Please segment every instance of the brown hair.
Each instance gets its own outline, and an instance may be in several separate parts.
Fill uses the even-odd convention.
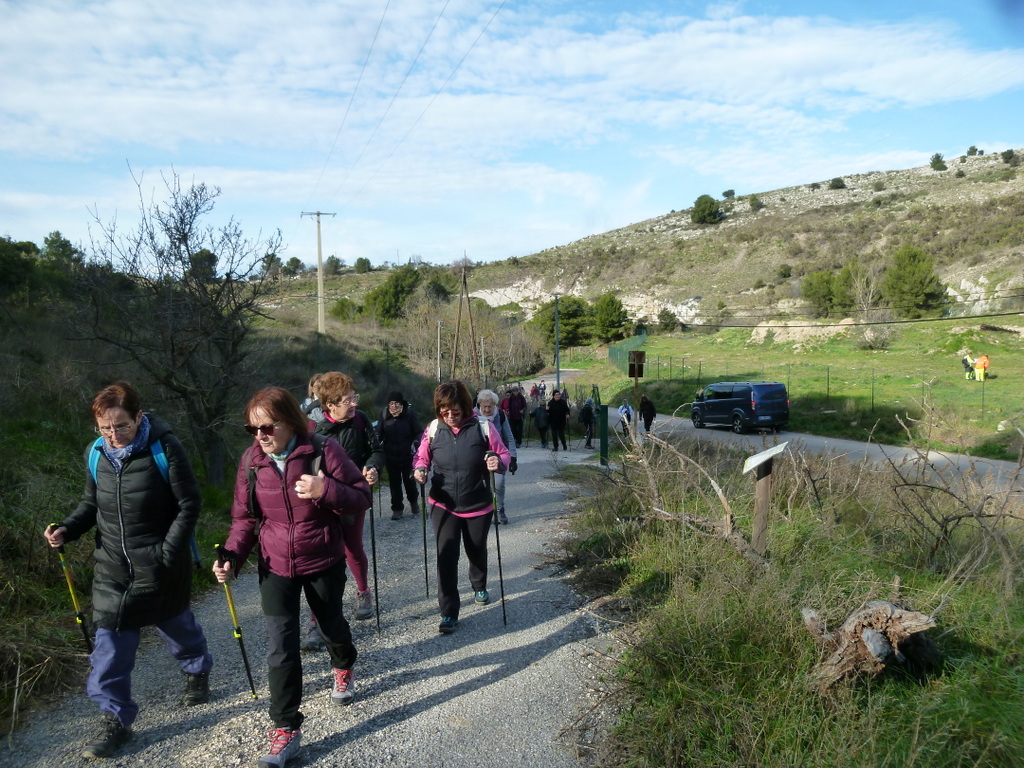
[[[91,406],[93,417],[97,419],[101,417],[101,414],[113,408],[122,408],[134,419],[138,417],[141,410],[141,403],[138,391],[128,382],[120,381],[112,384],[99,391],[93,398]]]
[[[306,437],[310,431],[307,418],[302,412],[298,402],[292,393],[286,389],[276,386],[271,386],[263,389],[254,394],[246,406],[244,413],[247,424],[251,414],[258,409],[262,409],[271,416],[274,420],[283,422],[299,436]]]
[[[323,375],[322,373],[314,373],[311,377],[308,384],[307,393],[309,396],[316,397],[317,395],[317,391],[316,386],[319,381]]]
[[[434,394],[434,401],[435,414],[440,417],[442,409],[451,409],[456,408],[460,410],[463,419],[471,417],[473,413],[473,399],[464,383],[459,380],[453,380],[441,384],[436,387]]]
[[[356,392],[354,380],[346,374],[336,371],[332,371],[323,374],[316,386],[317,395],[322,405],[337,404],[347,394]]]

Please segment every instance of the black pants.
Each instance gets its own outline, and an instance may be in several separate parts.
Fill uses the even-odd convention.
[[[418,485],[412,475],[412,462],[411,457],[407,463],[395,462],[386,462],[391,498],[391,512],[402,512],[404,508],[403,495],[403,490],[414,513],[417,507]]]
[[[343,560],[329,569],[316,574],[291,578],[264,572],[260,573],[261,602],[268,634],[268,678],[271,700],[269,711],[274,726],[278,728],[299,728],[304,716],[299,710],[303,688],[300,637],[302,628],[300,616],[300,597],[304,594],[325,640],[332,665],[335,669],[351,669],[357,656],[349,625],[342,612],[344,590],[346,582],[345,562]]]
[[[467,518],[459,517],[431,503],[431,520],[435,532],[437,555],[438,603],[441,615],[458,619],[461,602],[458,583],[459,562],[462,548],[464,548],[469,562],[469,579],[474,592],[487,589],[487,541],[493,515],[490,511],[483,515]]]
[[[592,443],[594,431],[594,426],[593,422],[585,423],[585,441],[587,446],[590,446]]]
[[[557,450],[560,441],[563,450],[567,450],[566,437],[565,435],[566,427],[565,423],[557,424],[553,422],[551,424],[552,444],[553,450]]]
[[[524,423],[522,419],[509,418],[510,427],[515,443],[518,448],[521,444],[523,439]]]

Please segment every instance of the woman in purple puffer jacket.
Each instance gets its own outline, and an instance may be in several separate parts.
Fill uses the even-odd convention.
[[[351,704],[354,693],[352,670],[357,654],[341,607],[346,580],[342,526],[344,516],[363,512],[370,504],[372,494],[362,474],[336,442],[310,434],[308,422],[293,394],[281,387],[271,387],[257,392],[245,408],[246,429],[256,438],[238,465],[231,525],[223,559],[214,564],[214,575],[222,583],[236,573],[259,540],[258,570],[262,605],[268,633],[268,679],[271,698],[270,713],[274,726],[269,750],[260,765],[281,766],[298,752],[303,715],[299,709],[303,688],[300,643],[300,599],[303,594],[318,619],[333,665],[332,703]]]

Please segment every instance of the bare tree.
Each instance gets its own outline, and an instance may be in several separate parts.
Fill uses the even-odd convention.
[[[267,256],[279,252],[280,231],[261,243],[247,238],[233,218],[218,229],[203,223],[221,190],[194,183],[184,187],[177,173],[163,179],[169,196],[165,205],[146,204],[140,179],[136,179],[140,204],[140,222],[135,230],[123,234],[113,222],[105,223],[93,212],[103,238],[92,243],[92,268],[87,271],[88,315],[78,322],[79,338],[101,341],[123,352],[186,413],[210,482],[223,483],[226,457],[222,427],[239,404],[243,389],[248,387],[254,327],[271,284],[263,267]]]

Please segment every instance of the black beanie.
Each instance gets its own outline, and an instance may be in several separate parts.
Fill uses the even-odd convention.
[[[388,398],[388,402],[398,402],[404,405],[405,401],[404,397],[402,393],[398,391],[394,391],[389,394]]]

